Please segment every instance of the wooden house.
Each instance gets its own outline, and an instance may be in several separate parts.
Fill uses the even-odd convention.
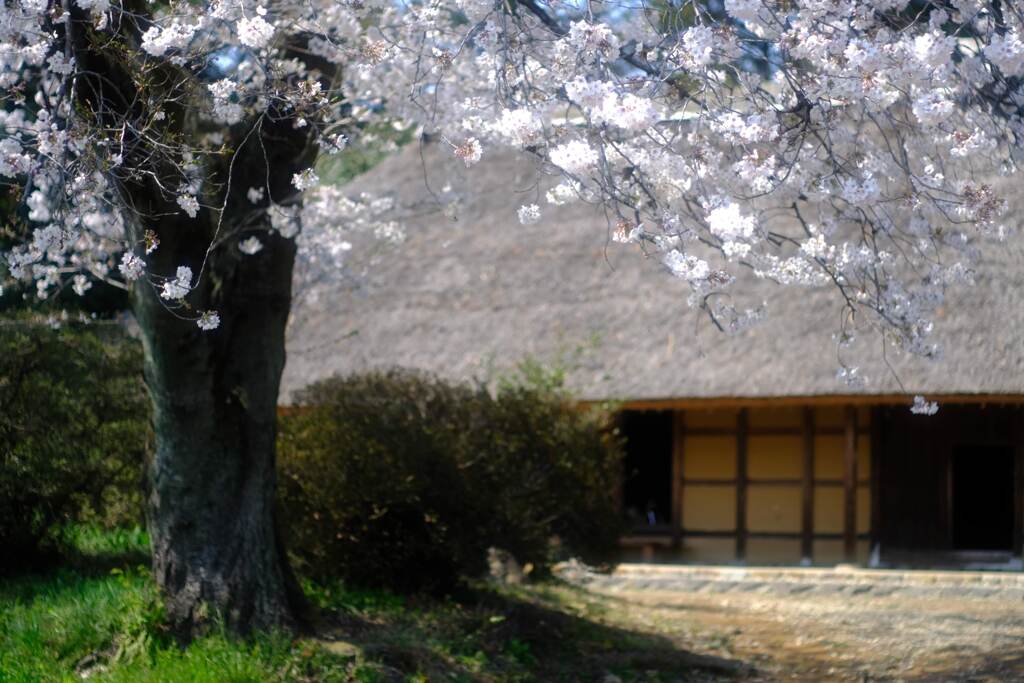
[[[290,331],[282,401],[308,382],[333,374],[398,365],[419,368],[453,379],[488,380],[527,357],[566,367],[568,386],[581,401],[616,401],[629,446],[620,499],[633,531],[622,541],[636,556],[697,562],[767,564],[830,564],[848,562],[886,566],[976,566],[1020,568],[1024,541],[1024,265],[1018,240],[985,249],[976,287],[952,291],[937,320],[935,338],[944,348],[938,361],[904,356],[869,334],[847,349],[836,345],[843,304],[832,289],[788,289],[754,278],[737,284],[737,292],[767,304],[768,316],[758,327],[733,335],[722,334],[687,306],[687,288],[636,247],[610,243],[606,218],[594,208],[547,206],[535,165],[490,153],[473,169],[460,168],[442,148],[412,146],[357,181],[352,190],[395,194],[408,206],[405,243],[389,248],[357,233],[345,276],[314,281],[312,295],[297,302]],[[907,409],[915,393],[941,403],[935,416],[914,415]],[[544,207],[543,221],[520,226],[515,209],[530,202]],[[840,358],[869,379],[853,387],[836,379]],[[438,208],[453,201],[454,219]]]

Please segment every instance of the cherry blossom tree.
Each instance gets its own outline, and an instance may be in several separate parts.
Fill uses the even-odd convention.
[[[68,283],[82,293],[97,279],[128,288],[143,335],[158,447],[149,465],[149,516],[155,571],[172,619],[187,628],[217,611],[234,630],[295,623],[296,593],[273,522],[275,412],[296,252],[308,269],[329,273],[349,249],[344,230],[355,225],[394,235],[399,228],[383,219],[391,204],[318,186],[316,159],[340,151],[369,126],[402,119],[435,136],[468,166],[487,162],[488,150],[511,146],[536,160],[538,198],[517,211],[522,223],[543,221],[545,205],[581,202],[604,206],[612,239],[645,250],[691,289],[690,302],[724,330],[741,329],[763,314],[760,302],[746,305],[736,276],[743,270],[790,288],[830,285],[844,305],[841,344],[866,327],[906,352],[932,357],[931,318],[949,285],[970,283],[981,240],[1004,237],[1004,201],[993,178],[1016,173],[1024,96],[1024,17],[1019,3],[996,0],[655,0],[650,2],[534,0],[196,0],[7,0],[0,16],[0,180],[19,193],[32,221],[25,242],[5,255],[11,277],[35,282],[40,297]],[[862,381],[840,356],[840,380]],[[922,398],[915,410],[935,409]]]

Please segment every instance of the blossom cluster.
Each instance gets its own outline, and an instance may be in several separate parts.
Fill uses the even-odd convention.
[[[901,351],[932,358],[939,353],[931,320],[944,304],[946,287],[970,284],[981,242],[1008,234],[1001,177],[1016,173],[1024,124],[1024,13],[993,2],[937,2],[911,6],[908,0],[727,0],[723,3],[684,2],[679,14],[611,1],[577,13],[561,4],[530,2],[509,16],[501,6],[466,1],[455,3],[469,23],[463,30],[428,12],[380,30],[386,44],[407,47],[353,77],[361,93],[445,136],[474,141],[473,155],[454,145],[454,153],[468,163],[485,162],[488,147],[511,146],[537,158],[538,174],[561,178],[545,196],[549,204],[601,203],[612,218],[614,240],[659,253],[667,271],[690,284],[690,303],[705,310],[721,329],[741,329],[761,316],[760,301],[750,306],[723,305],[743,298],[741,271],[791,287],[833,287],[846,321],[878,332]],[[443,69],[421,78],[417,68],[427,48],[447,55]],[[526,225],[540,218],[541,206],[520,207],[519,220]],[[840,378],[852,384],[868,381],[854,367],[841,366]]]
[[[691,305],[705,310],[722,329],[741,329],[761,316],[760,308],[721,304],[739,298],[740,270],[792,287],[831,286],[851,320],[883,332],[887,341],[910,353],[933,357],[932,320],[950,285],[970,283],[980,240],[1003,238],[1008,232],[998,176],[1016,174],[1024,123],[1024,14],[1016,4],[993,0],[801,0],[688,0],[664,7],[611,0],[580,5],[531,0],[511,5],[478,0],[217,1],[152,3],[143,17],[114,0],[74,0],[68,13],[52,0],[13,0],[0,9],[0,182],[21,186],[33,234],[6,256],[12,276],[36,280],[41,296],[66,282],[84,292],[91,277],[153,287],[168,302],[187,300],[203,276],[198,264],[175,264],[174,272],[152,272],[149,263],[160,236],[146,237],[158,218],[124,204],[123,183],[147,177],[180,217],[219,226],[211,245],[231,242],[244,257],[266,256],[260,234],[247,231],[246,216],[222,216],[231,147],[283,119],[328,154],[345,149],[351,134],[400,119],[440,138],[466,167],[486,162],[491,147],[510,147],[536,159],[537,174],[554,178],[542,200],[553,205],[581,202],[604,205],[618,242],[656,252],[667,272],[689,284]],[[234,189],[283,236],[313,245],[318,269],[346,250],[338,225],[344,215],[378,216],[377,208],[322,189],[313,168],[289,175],[295,198],[270,196],[269,186]],[[117,102],[89,116],[81,44],[110,37],[117,45],[139,45],[128,62],[132,104],[115,113]],[[532,203],[517,210],[523,224],[542,220],[543,208]],[[307,221],[297,197],[303,192],[315,208]],[[209,310],[195,321],[206,329],[217,319]],[[180,132],[191,119],[198,121],[187,139]],[[400,232],[383,220],[382,235]],[[840,376],[863,381],[850,367]]]

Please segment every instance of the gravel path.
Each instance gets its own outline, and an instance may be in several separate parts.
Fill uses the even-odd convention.
[[[889,572],[814,570],[765,570],[627,565],[610,575],[593,574],[575,566],[563,569],[562,577],[601,596],[620,619],[634,627],[661,633],[691,651],[742,660],[754,666],[753,681],[1024,681],[1024,575],[945,572]]]

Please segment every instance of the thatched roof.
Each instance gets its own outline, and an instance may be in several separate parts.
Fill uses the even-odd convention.
[[[588,207],[551,207],[538,200],[535,169],[527,162],[493,154],[454,181],[465,200],[454,222],[435,210],[405,220],[408,238],[400,247],[380,249],[358,242],[350,263],[355,277],[340,278],[316,299],[297,301],[290,332],[281,402],[309,382],[335,374],[398,365],[431,371],[450,378],[488,380],[528,357],[567,367],[570,388],[583,399],[646,399],[920,393],[927,395],[1024,393],[1024,259],[1019,240],[988,249],[977,287],[952,291],[934,334],[945,350],[940,361],[900,357],[890,348],[883,357],[880,340],[863,340],[851,360],[870,381],[856,389],[837,380],[837,348],[833,336],[839,329],[841,304],[835,291],[784,288],[755,280],[745,291],[769,303],[769,317],[754,329],[729,337],[686,306],[686,285],[668,275],[656,259],[644,257],[634,245],[610,244],[605,216]],[[436,148],[411,146],[356,181],[351,190],[395,194],[406,206],[430,201],[424,170],[435,193],[443,186],[451,156]],[[515,209],[531,201],[544,206],[544,220],[533,226],[520,226]]]

